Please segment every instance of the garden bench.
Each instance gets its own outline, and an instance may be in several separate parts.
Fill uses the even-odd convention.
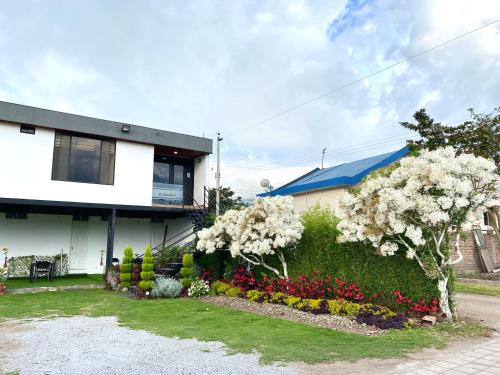
[[[54,268],[54,263],[46,261],[36,261],[31,264],[30,273],[30,282],[37,281],[39,277],[47,278],[48,281],[52,281],[54,276],[55,266]]]

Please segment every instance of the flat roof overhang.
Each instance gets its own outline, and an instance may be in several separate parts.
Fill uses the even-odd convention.
[[[12,123],[31,125],[58,130],[81,133],[139,143],[169,147],[173,148],[193,151],[200,155],[208,154],[212,153],[213,143],[212,139],[184,134],[136,125],[100,119],[28,106],[12,103],[0,101],[0,120]],[[124,133],[122,129],[124,125],[130,130]]]
[[[40,214],[71,215],[94,216],[107,216],[114,208],[117,217],[136,218],[147,218],[164,219],[185,217],[191,212],[195,210],[191,207],[164,207],[142,206],[102,204],[73,202],[37,200],[7,198],[0,198],[0,212],[18,212]]]

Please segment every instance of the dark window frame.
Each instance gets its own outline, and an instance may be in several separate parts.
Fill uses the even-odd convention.
[[[51,176],[51,180],[56,181],[60,181],[86,184],[99,185],[114,186],[115,179],[116,165],[116,139],[76,132],[68,132],[56,131],[54,134],[54,139],[53,154]],[[77,137],[84,138],[101,141],[100,153],[99,166],[99,178],[101,177],[102,163],[102,147],[103,149],[102,141],[112,142],[114,146],[113,161],[112,183],[95,182],[79,181],[70,179],[69,177],[70,171],[69,171],[71,164],[71,147],[73,143],[73,137]],[[68,172],[65,179],[61,178],[54,178],[54,163],[56,152],[56,148],[57,136],[58,134],[62,136],[69,136],[70,138],[69,148],[68,155]]]

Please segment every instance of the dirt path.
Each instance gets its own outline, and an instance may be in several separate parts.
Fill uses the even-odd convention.
[[[500,297],[459,293],[458,293],[456,298],[459,315],[459,318],[467,318],[472,320],[481,322],[500,332]]]

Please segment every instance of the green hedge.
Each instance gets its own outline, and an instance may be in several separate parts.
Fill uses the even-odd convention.
[[[429,300],[439,295],[436,286],[436,281],[428,279],[415,260],[407,260],[403,251],[393,256],[382,256],[375,254],[372,246],[362,243],[337,243],[338,231],[336,227],[338,220],[330,209],[315,206],[302,214],[302,220],[305,228],[297,250],[287,256],[290,276],[297,276],[301,274],[310,275],[317,271],[320,276],[330,275],[349,282],[355,282],[366,295],[383,292],[389,293],[395,290],[399,290],[405,295],[417,300],[422,299]]]

